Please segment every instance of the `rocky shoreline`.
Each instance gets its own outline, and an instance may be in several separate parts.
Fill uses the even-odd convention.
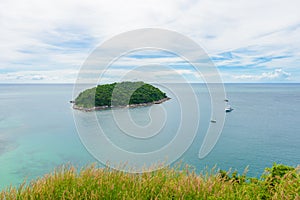
[[[166,101],[172,99],[168,97],[167,97],[160,100],[147,103],[133,104],[128,105],[124,106],[99,106],[90,108],[86,108],[75,105],[75,103],[74,101],[70,101],[70,103],[73,103],[73,109],[80,110],[80,111],[89,112],[102,110],[118,108],[132,108],[148,106],[155,104],[160,104]]]

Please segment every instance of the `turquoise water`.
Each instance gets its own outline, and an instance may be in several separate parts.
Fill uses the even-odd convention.
[[[220,139],[210,154],[202,160],[198,159],[198,153],[210,119],[210,113],[209,96],[204,85],[193,84],[196,94],[200,96],[200,113],[202,117],[199,124],[199,131],[192,145],[180,159],[196,167],[199,171],[207,166],[211,167],[215,165],[223,169],[235,168],[241,172],[249,165],[249,175],[256,176],[262,173],[264,168],[275,162],[291,165],[300,165],[300,116],[300,84],[225,84],[227,96],[234,108],[233,112],[227,114],[225,125]],[[68,101],[72,99],[72,85],[19,85],[1,84],[0,89],[0,188],[19,184],[25,179],[29,180],[49,172],[58,166],[67,163],[71,163],[79,167],[96,161],[87,151],[80,141],[74,124],[71,106]],[[142,143],[138,146],[130,146],[130,142],[121,136],[112,122],[111,116],[106,112],[97,112],[97,116],[103,128],[111,132],[112,139],[119,145],[130,150],[142,149],[146,152],[158,148],[173,137],[172,130],[176,130],[179,121],[180,111],[176,106],[178,102],[170,100],[164,103],[167,109],[167,116],[168,124],[163,131],[163,135],[159,138],[159,142],[147,146],[147,143]],[[159,104],[153,107],[138,108],[132,109],[132,114],[137,119],[137,123],[142,125],[147,124],[149,118],[145,113]]]

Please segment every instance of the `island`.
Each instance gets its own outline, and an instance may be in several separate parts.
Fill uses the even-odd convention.
[[[87,89],[82,92],[77,96],[75,100],[70,101],[73,105],[74,109],[85,111],[91,111],[107,109],[112,108],[122,108],[127,107],[132,108],[142,106],[148,106],[154,104],[159,104],[164,102],[170,99],[166,94],[159,89],[147,83],[141,81],[135,82],[126,81],[126,82],[115,83],[99,85],[93,88]]]

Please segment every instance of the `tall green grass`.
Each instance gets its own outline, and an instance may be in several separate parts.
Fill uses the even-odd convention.
[[[135,174],[118,171],[107,168],[96,168],[94,165],[78,170],[71,166],[64,166],[57,169],[52,173],[29,183],[24,183],[18,187],[11,187],[0,192],[0,198],[8,200],[11,199],[300,199],[300,176],[299,169],[282,165],[274,164],[272,168],[267,168],[265,173],[259,178],[252,178],[248,177],[244,174],[240,175],[235,172],[231,173],[223,171],[212,170],[197,174],[188,167],[182,168],[167,168],[147,173]]]

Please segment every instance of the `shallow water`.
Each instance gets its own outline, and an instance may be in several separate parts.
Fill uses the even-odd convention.
[[[200,112],[202,117],[199,124],[200,129],[192,145],[180,159],[196,167],[198,172],[207,166],[211,167],[215,165],[223,169],[235,168],[241,172],[249,165],[249,175],[256,176],[262,173],[264,168],[270,166],[275,162],[291,165],[296,165],[300,163],[300,116],[300,84],[226,84],[227,97],[234,108],[233,112],[227,114],[225,125],[220,138],[212,152],[201,161],[197,156],[210,119],[209,95],[204,85],[194,83],[193,87],[200,100]],[[80,141],[74,124],[71,106],[68,101],[72,99],[72,85],[19,85],[1,84],[0,90],[0,188],[21,183],[25,179],[29,180],[49,172],[61,164],[70,163],[80,167],[96,161],[87,151]],[[180,120],[180,111],[175,100],[171,100],[164,103],[167,114],[167,122],[161,134],[154,137],[151,143],[142,142],[134,146],[125,138],[114,124],[110,112],[97,112],[97,116],[103,129],[110,133],[111,140],[120,146],[132,151],[147,152],[161,147],[174,136]],[[155,114],[155,108],[161,105],[155,105],[151,107],[134,108],[130,111],[137,124],[144,125],[148,123],[150,119],[146,113],[151,109]]]

